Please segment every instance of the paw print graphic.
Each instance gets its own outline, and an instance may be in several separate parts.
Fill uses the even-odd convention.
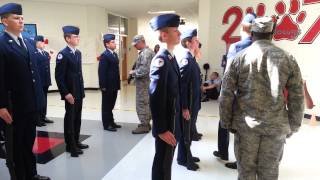
[[[289,40],[293,41],[294,40],[301,34],[301,30],[300,29],[299,24],[303,23],[306,17],[306,11],[300,11],[300,1],[298,0],[290,0],[290,4],[289,13],[285,14],[286,8],[286,4],[282,1],[280,1],[276,4],[275,9],[277,15],[281,18],[280,23],[277,24],[276,29],[274,36],[275,41],[276,40]],[[293,20],[292,16],[296,16],[295,20]],[[272,17],[275,19],[275,16]]]
[[[265,12],[266,8],[265,4],[261,3],[259,3],[256,8],[256,11],[253,11],[255,10],[251,7],[248,7],[246,10],[246,14],[248,13],[252,13],[256,12],[254,13],[258,16],[256,17],[261,17],[265,15]]]

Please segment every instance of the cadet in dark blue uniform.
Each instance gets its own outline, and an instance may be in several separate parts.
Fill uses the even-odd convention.
[[[45,105],[43,109],[40,113],[40,120],[37,124],[38,126],[42,126],[46,124],[44,123],[52,123],[54,122],[46,118],[47,110],[47,96],[48,90],[51,85],[50,63],[50,57],[49,53],[44,50],[45,45],[43,36],[39,35],[34,38],[36,45],[37,50],[36,54],[38,59],[37,63],[39,71],[42,87],[44,93],[45,99]]]
[[[180,42],[180,33],[178,29],[180,18],[178,15],[172,14],[165,14],[153,18],[150,22],[150,25],[153,30],[159,32],[159,39],[161,42],[166,44],[166,48],[161,48],[152,60],[150,68],[150,84],[149,88],[150,100],[150,106],[153,122],[153,126],[152,131],[155,138],[155,154],[152,169],[152,180],[171,180],[171,168],[174,151],[176,144],[176,140],[180,138],[181,123],[180,119],[181,111],[181,105],[179,97],[180,93],[180,74],[178,65],[173,53],[174,46]]]
[[[65,101],[65,109],[66,111],[64,119],[64,131],[66,146],[66,151],[71,153],[71,157],[77,157],[84,152],[80,149],[85,149],[90,146],[80,143],[79,139],[81,124],[81,118],[83,98],[85,97],[84,88],[84,84],[83,80],[82,71],[81,52],[75,48],[79,43],[79,28],[72,26],[64,26],[63,29],[64,34],[64,38],[68,45],[58,53],[56,61],[55,78],[61,95],[61,99]]]
[[[102,118],[103,126],[105,130],[114,132],[118,130],[115,128],[121,128],[121,126],[115,123],[112,111],[115,105],[117,97],[118,90],[120,90],[120,81],[119,60],[117,54],[113,51],[116,49],[115,36],[114,34],[105,34],[103,38],[104,38],[103,42],[106,49],[101,55],[99,65],[98,71],[99,79],[99,85],[102,92]]]
[[[178,160],[178,164],[185,166],[190,170],[196,170],[200,167],[194,162],[200,162],[199,158],[193,157],[190,148],[192,140],[191,136],[192,137],[195,132],[195,126],[198,114],[201,107],[201,100],[200,102],[201,90],[200,91],[201,84],[200,69],[198,64],[194,56],[195,55],[195,51],[199,46],[199,42],[197,36],[197,29],[187,29],[182,33],[181,38],[181,45],[186,49],[182,50],[182,51],[178,61],[180,69],[181,77],[181,96],[182,108],[183,122],[182,120],[183,128],[183,132],[179,144],[177,162]]]
[[[45,180],[50,178],[37,175],[36,164],[36,160],[32,151],[36,135],[36,119],[39,118],[39,111],[44,107],[44,98],[39,75],[35,53],[36,51],[32,42],[23,38],[21,34],[24,27],[24,23],[22,13],[22,8],[20,4],[9,3],[0,7],[1,20],[5,28],[5,32],[0,38],[0,118],[5,121],[7,125],[11,124],[13,127],[13,153],[14,169],[17,180],[28,180],[41,179]]]
[[[256,17],[256,15],[252,13],[248,13],[244,18],[241,24],[241,33],[240,31],[241,37],[241,41],[231,44],[228,51],[227,58],[227,63],[225,71],[228,71],[228,69],[233,59],[236,55],[237,53],[246,48],[252,44],[251,33],[251,25],[253,21]],[[228,130],[221,127],[221,123],[219,121],[218,134],[218,151],[213,151],[213,155],[222,159],[223,160],[227,161],[229,158],[228,154],[229,140],[229,134]],[[231,163],[226,163],[225,166],[232,169],[237,169],[237,165],[235,161]]]

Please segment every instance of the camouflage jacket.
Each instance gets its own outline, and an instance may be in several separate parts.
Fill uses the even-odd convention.
[[[238,53],[223,77],[219,109],[222,126],[227,129],[234,129],[238,131],[243,131],[252,130],[257,133],[265,135],[278,135],[287,134],[297,131],[301,125],[304,109],[304,105],[303,84],[300,69],[294,57],[278,47],[277,47],[267,40],[258,40],[246,49]],[[288,90],[288,101],[286,105],[283,91],[286,87]]]
[[[135,69],[133,75],[136,79],[147,79],[149,82],[149,78],[150,64],[155,54],[154,53],[150,48],[143,48],[139,53],[139,55],[137,59]]]

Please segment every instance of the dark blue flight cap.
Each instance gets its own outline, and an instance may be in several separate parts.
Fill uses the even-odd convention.
[[[104,41],[109,42],[112,40],[115,40],[115,35],[113,34],[105,34],[103,37]]]
[[[252,24],[254,19],[256,19],[256,17],[257,17],[255,13],[250,13],[246,14],[242,21],[242,24]]]
[[[44,36],[40,35],[39,35],[35,37],[34,40],[34,41],[38,42],[39,41],[44,42]]]
[[[72,26],[64,26],[62,29],[65,35],[66,34],[70,34],[79,35],[79,33],[80,29],[78,27]]]
[[[6,14],[13,14],[22,15],[22,8],[20,4],[12,3],[8,3],[0,7],[0,16]]]
[[[186,38],[190,38],[198,36],[197,35],[197,29],[185,29],[187,30],[183,31],[180,37],[181,40]]]
[[[153,18],[151,20],[149,23],[149,24],[153,31],[155,31],[165,27],[178,27],[180,22],[180,16],[179,16],[175,14],[162,14],[164,15],[160,15]]]

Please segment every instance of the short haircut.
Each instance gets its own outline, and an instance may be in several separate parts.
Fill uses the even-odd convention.
[[[191,42],[192,40],[192,38],[190,37],[186,38],[185,38],[181,40],[181,45],[185,48],[187,48],[187,42]]]
[[[263,40],[263,39],[267,40],[271,38],[273,34],[273,32],[267,33],[252,32],[252,36],[256,39],[259,40]]]
[[[161,37],[161,32],[166,32],[167,34],[168,30],[168,27],[165,27],[158,30],[159,35],[158,36],[158,40],[161,42],[163,42],[163,39]]]
[[[67,38],[71,38],[71,35],[73,34],[67,33],[65,35],[64,33],[64,38],[66,42],[67,42],[66,38],[69,37]]]
[[[1,15],[1,20],[9,17],[10,15],[10,13],[6,13],[6,14]]]

